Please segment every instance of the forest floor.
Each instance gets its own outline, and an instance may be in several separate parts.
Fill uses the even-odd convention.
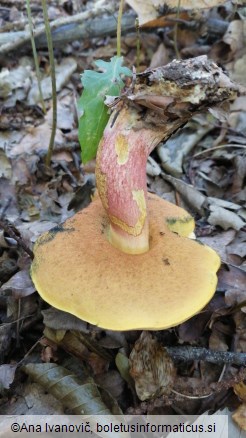
[[[65,380],[66,370],[82,382],[89,381],[98,398],[104,390],[99,407],[117,406],[118,412],[135,413],[199,415],[205,412],[233,412],[234,421],[246,431],[246,368],[246,265],[245,261],[246,199],[246,96],[242,94],[221,111],[216,109],[196,116],[164,144],[160,144],[151,155],[147,167],[148,190],[186,209],[195,217],[197,238],[217,251],[222,260],[216,293],[204,311],[173,329],[151,332],[156,348],[169,347],[177,376],[174,386],[175,393],[160,395],[142,401],[138,398],[128,366],[128,357],[140,335],[140,331],[118,332],[103,330],[49,306],[38,295],[30,277],[33,244],[41,234],[64,221],[89,204],[95,189],[95,162],[81,164],[76,103],[82,92],[81,75],[85,69],[94,69],[96,59],[108,60],[116,54],[116,40],[117,2],[95,2],[88,0],[48,1],[49,22],[64,19],[63,28],[56,27],[54,41],[57,93],[57,125],[54,150],[50,167],[45,162],[52,128],[52,95],[49,58],[43,31],[37,42],[38,58],[41,72],[44,108],[40,102],[37,80],[30,42],[20,41],[28,25],[25,1],[4,0],[0,9],[0,107],[0,384],[0,414],[61,414],[71,407],[55,397],[46,387],[53,378],[52,369],[57,366],[60,380],[64,382],[60,399],[69,389]],[[138,71],[165,65],[176,57],[185,58],[206,55],[224,69],[233,81],[246,87],[246,9],[229,1],[219,6],[213,1],[210,8],[200,9],[204,2],[198,1],[196,10],[180,11],[177,18],[176,2],[165,2],[171,6],[155,8],[150,0],[145,3],[134,0],[125,3],[122,25],[122,53],[125,65],[130,68],[138,64]],[[42,6],[35,1],[30,5],[35,28],[43,24]],[[189,358],[172,355],[172,347],[189,347]],[[83,39],[72,36],[71,31],[82,25],[86,27]],[[205,357],[195,357],[196,348],[206,348]],[[139,13],[140,31],[135,30],[135,13]],[[81,13],[89,13],[82,21],[71,20]],[[52,365],[44,381],[42,377],[47,363]],[[233,353],[218,359],[216,352]],[[83,386],[77,402],[83,404]],[[111,20],[112,30],[107,31],[107,20]],[[140,56],[136,55],[139,34]],[[102,25],[93,25],[93,20]]]

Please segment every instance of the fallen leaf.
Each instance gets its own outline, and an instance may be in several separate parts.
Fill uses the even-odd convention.
[[[119,351],[116,356],[115,361],[117,368],[119,371],[122,378],[128,383],[129,387],[133,388],[133,380],[131,376],[130,375],[130,369],[129,360],[128,358],[123,352]]]
[[[150,65],[150,68],[154,68],[159,67],[165,65],[169,62],[169,56],[168,51],[164,44],[162,43],[161,43],[155,53],[153,54]]]
[[[244,46],[245,37],[246,33],[246,25],[245,20],[234,20],[230,22],[226,32],[223,37],[223,41],[230,46],[231,51],[233,55],[235,55],[237,51],[241,50]]]
[[[41,311],[44,317],[44,325],[54,330],[60,330],[58,329],[80,331],[84,333],[89,333],[89,328],[87,323],[72,315],[66,312],[61,311],[52,307],[49,308],[49,309]]]
[[[202,216],[204,215],[204,207],[207,198],[195,188],[192,186],[188,184],[183,181],[173,177],[170,175],[164,174],[162,171],[161,177],[166,181],[170,182],[175,189],[179,192],[186,203]]]
[[[18,66],[17,68],[13,68],[9,71],[7,68],[3,68],[0,74],[0,98],[5,98],[4,104],[5,108],[7,108],[15,106],[17,100],[21,101],[25,99],[31,84],[31,78],[30,80],[31,72],[31,66]]]
[[[214,234],[216,235],[206,236],[202,237],[204,236],[199,237],[199,241],[200,241],[204,244],[209,246],[215,250],[220,256],[224,261],[226,261],[228,249],[230,245],[234,240],[236,234],[236,230],[231,229],[226,231],[222,231],[219,233]]]
[[[12,325],[9,317],[6,322],[6,325],[5,323],[1,323],[0,326],[0,357],[1,363],[8,352],[10,348],[12,337],[14,337],[14,325],[13,323]]]
[[[57,362],[59,358],[57,354],[57,346],[54,347],[54,345],[49,345],[47,344],[42,350],[41,354],[41,358],[42,362],[47,363],[53,362]]]
[[[239,382],[233,386],[233,389],[235,393],[240,399],[241,401],[246,402],[246,386],[244,382]]]
[[[153,176],[151,177],[159,176],[161,172],[161,169],[158,163],[150,156],[149,155],[147,162],[146,170],[148,175]]]
[[[229,289],[225,292],[225,301],[227,305],[233,307],[242,303],[246,301],[246,291],[241,289],[233,288]],[[243,307],[241,307],[241,311],[245,313],[246,313],[246,305]],[[246,280],[246,275],[245,277],[245,282]]]
[[[217,309],[224,307],[224,298],[219,295],[215,295],[214,297],[206,307],[199,314],[194,316],[184,323],[183,323],[178,327],[178,331],[179,337],[183,342],[190,342],[195,341],[201,337],[204,332],[211,317],[214,312],[216,314]]]
[[[215,197],[210,197],[210,195],[207,199],[209,204],[211,205],[215,205],[217,207],[222,207],[231,210],[235,211],[239,211],[241,207],[240,205],[236,204],[226,200],[217,198]]]
[[[235,237],[227,247],[226,250],[228,254],[234,254],[239,256],[243,258],[244,257],[246,256],[246,233],[242,230],[240,230],[236,235]]]
[[[13,275],[7,282],[2,285],[1,289],[4,290],[11,290],[14,298],[17,299],[25,297],[35,292],[36,290],[30,277],[30,275],[28,271],[24,270],[22,270]]]
[[[73,58],[69,57],[64,59],[56,68],[56,92],[59,92],[68,81],[70,77],[77,67],[77,61]],[[40,95],[37,81],[35,81],[32,86],[28,94],[27,101],[29,105],[33,105],[37,104],[40,100]],[[48,99],[52,97],[52,93],[51,76],[48,77],[41,80],[41,84],[42,92],[44,100]]]
[[[233,420],[234,420],[239,427],[243,430],[246,431],[246,403],[242,403],[238,408],[232,415]]]
[[[226,266],[222,266],[218,273],[218,287],[225,290],[232,289],[230,290],[236,289],[243,292],[245,290],[246,278],[246,273],[242,268],[230,265]]]
[[[30,222],[28,223],[24,223],[19,226],[18,227],[19,232],[20,231],[22,238],[28,242],[29,241],[33,243],[35,242],[40,235],[54,227],[54,222],[48,221],[37,220],[37,221]]]
[[[234,335],[228,329],[227,325],[219,321],[217,321],[213,324],[212,328],[212,332],[209,339],[209,347],[211,350],[218,351],[228,351],[229,347],[228,348],[227,337],[229,335]],[[229,331],[230,333],[227,332]]]
[[[13,381],[15,376],[15,372],[17,367],[17,364],[3,364],[5,365],[0,365],[0,393],[2,388],[7,389],[9,389]]]
[[[48,149],[50,138],[51,132],[51,128],[50,124],[46,120],[46,122],[38,126],[31,129],[29,133],[27,133],[19,143],[13,147],[10,154],[11,158],[17,157],[21,155],[30,154],[36,153],[41,155],[45,155]],[[55,142],[56,144],[60,145],[64,144],[64,138],[61,130],[57,129],[56,131]]]
[[[0,178],[3,178],[10,179],[12,175],[12,171],[11,164],[4,151],[2,150],[0,150]]]
[[[160,396],[164,394],[169,394],[173,386],[175,374],[175,369],[172,360],[163,346],[155,340],[149,332],[143,331],[140,337],[135,344],[129,356],[130,374],[135,382],[135,388],[139,399],[143,401],[151,398]]]
[[[240,230],[241,228],[245,226],[245,223],[237,214],[222,207],[214,205],[210,205],[210,210],[211,212],[208,218],[208,223],[212,224],[210,225],[220,226],[225,230],[232,228],[236,230]]]
[[[102,388],[111,394],[111,396],[117,400],[122,394],[125,386],[124,381],[119,373],[115,370],[110,370],[100,375],[95,376],[95,382]]]
[[[118,349],[123,346],[128,344],[127,343],[125,335],[125,332],[119,332],[111,330],[105,330],[103,334],[105,335],[98,341],[100,346],[101,346],[107,349]]]
[[[31,379],[42,386],[49,392],[62,402],[63,406],[67,408],[76,415],[82,415],[90,416],[90,423],[95,428],[97,415],[101,415],[101,421],[108,425],[108,421],[118,424],[118,420],[116,418],[112,419],[112,415],[110,411],[104,403],[96,384],[92,382],[88,383],[84,383],[76,377],[73,373],[66,369],[55,364],[29,364],[21,368],[25,373],[29,375]],[[129,438],[129,434],[119,432],[118,434],[119,438]],[[99,435],[105,438],[111,435],[102,431]],[[110,415],[110,420],[106,418]]]
[[[68,210],[72,210],[73,209],[76,213],[84,208],[85,208],[90,204],[93,193],[95,189],[95,182],[94,178],[87,178],[87,180],[82,186],[78,188],[73,196],[70,201],[67,208]]]
[[[5,419],[11,418],[11,422],[16,421],[23,421],[23,415],[43,415],[47,418],[52,412],[52,415],[63,415],[63,419],[65,420],[64,410],[60,402],[56,399],[43,388],[39,385],[35,383],[30,383],[26,381],[23,385],[19,384],[14,396],[5,405],[1,405],[1,414],[6,415]],[[9,430],[10,424],[8,424],[8,430],[6,427],[6,435],[3,431],[2,426],[2,418],[1,420],[0,437],[5,438],[9,436]],[[35,434],[32,435],[35,437]]]
[[[160,15],[160,7],[168,6],[170,8],[177,8],[178,4],[177,0],[149,0],[144,2],[141,0],[125,0],[135,11],[138,15],[140,25],[155,19]],[[225,0],[217,1],[219,0],[182,0],[181,4],[181,8],[186,10],[193,9],[211,8],[220,4],[225,3]]]

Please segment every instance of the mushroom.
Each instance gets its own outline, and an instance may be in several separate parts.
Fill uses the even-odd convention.
[[[96,176],[99,198],[61,225],[46,233],[37,240],[34,249],[35,256],[31,271],[33,281],[42,298],[55,307],[71,313],[84,320],[103,328],[115,330],[146,329],[158,330],[176,326],[199,312],[210,300],[215,292],[217,281],[216,273],[220,265],[220,258],[212,249],[189,237],[194,229],[194,219],[184,210],[146,191],[146,163],[149,154],[160,141],[167,138],[195,113],[207,106],[233,96],[235,87],[221,69],[204,57],[183,61],[174,61],[167,66],[143,73],[137,77],[133,92],[128,94],[123,102],[119,102],[113,110],[98,149],[96,164]]]

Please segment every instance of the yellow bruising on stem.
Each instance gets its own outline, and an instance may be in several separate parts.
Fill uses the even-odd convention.
[[[133,190],[132,193],[133,200],[136,202],[140,213],[140,215],[135,225],[134,226],[130,226],[128,225],[123,221],[115,216],[109,215],[109,217],[110,221],[116,225],[124,231],[130,235],[135,236],[136,236],[140,235],[143,229],[145,222],[147,214],[145,197],[144,192],[144,190]]]
[[[100,142],[97,153],[96,167],[95,172],[97,185],[98,191],[100,195],[101,201],[104,208],[107,211],[109,207],[108,203],[107,192],[107,179],[106,174],[103,173],[100,168],[101,159],[100,159],[102,148],[102,142]]]
[[[115,149],[117,156],[117,162],[119,165],[123,165],[127,163],[129,155],[129,149],[128,142],[125,136],[121,134],[118,134],[115,144]]]

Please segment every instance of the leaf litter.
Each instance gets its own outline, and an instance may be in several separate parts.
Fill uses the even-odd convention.
[[[177,377],[172,388],[184,395],[175,397],[161,392],[161,383],[155,380],[152,397],[141,403],[153,382],[153,376],[148,375],[135,387],[137,374],[129,371],[129,358],[142,340],[140,332],[111,334],[56,309],[47,308],[35,292],[28,273],[30,263],[25,262],[23,247],[11,232],[11,226],[15,228],[27,246],[31,247],[40,234],[58,224],[90,202],[94,187],[94,165],[81,165],[80,148],[77,137],[78,125],[75,102],[81,93],[80,75],[86,69],[93,68],[92,61],[99,57],[107,60],[116,54],[114,37],[74,42],[56,50],[57,66],[58,126],[51,169],[46,168],[44,161],[50,138],[52,110],[46,47],[40,53],[40,62],[47,115],[40,108],[32,57],[29,48],[12,63],[11,57],[5,59],[0,76],[1,91],[0,138],[0,215],[9,228],[0,229],[0,280],[1,284],[0,331],[0,368],[1,394],[0,409],[7,413],[19,413],[24,409],[21,403],[23,393],[26,401],[24,413],[64,412],[64,406],[58,402],[60,393],[64,394],[68,410],[85,401],[88,412],[94,414],[102,409],[109,414],[112,405],[129,413],[137,407],[141,413],[154,413],[157,405],[160,413],[175,413],[180,408],[187,413],[197,414],[206,411],[206,402],[199,398],[211,391],[213,395],[208,399],[213,412],[231,405],[232,395],[228,388],[234,388],[234,401],[239,409],[234,415],[235,421],[245,430],[244,415],[245,410],[244,387],[239,391],[239,367],[227,364],[227,374],[219,382],[223,367],[200,360],[173,361]],[[196,348],[203,346],[212,350],[246,353],[245,297],[245,210],[245,180],[246,174],[245,141],[246,98],[244,93],[232,103],[230,109],[215,109],[209,114],[194,116],[191,122],[152,153],[147,165],[148,189],[162,197],[185,207],[196,217],[196,238],[215,249],[222,258],[217,294],[202,312],[177,328],[151,334],[158,356],[165,347],[186,345]],[[245,86],[245,11],[239,5],[235,13],[231,1],[219,6],[215,2],[196,2],[195,11],[181,11],[182,26],[178,25],[177,42],[181,57],[207,54],[226,68],[231,78]],[[171,12],[156,6],[155,2],[142,3],[129,1],[139,13],[140,22],[152,20],[151,33],[146,33],[143,27],[140,32],[142,47],[139,70],[142,71],[155,63],[165,64],[175,57],[174,48],[175,3],[167,2]],[[136,64],[136,32],[122,37],[122,44],[126,68]],[[163,34],[155,30],[160,18],[168,23]],[[60,4],[50,15],[67,14],[64,4]],[[55,389],[47,395],[42,387],[49,384]],[[82,367],[89,382],[85,384],[80,374]],[[23,371],[32,379],[23,383]],[[152,358],[153,370],[161,364]],[[73,390],[70,398],[66,393],[72,384]],[[104,388],[109,397],[99,391],[100,385]],[[69,371],[68,360],[72,363],[74,371]],[[197,395],[197,399],[190,400],[187,396]],[[75,2],[71,2],[74,14],[76,10]],[[202,13],[198,8],[206,8]]]

